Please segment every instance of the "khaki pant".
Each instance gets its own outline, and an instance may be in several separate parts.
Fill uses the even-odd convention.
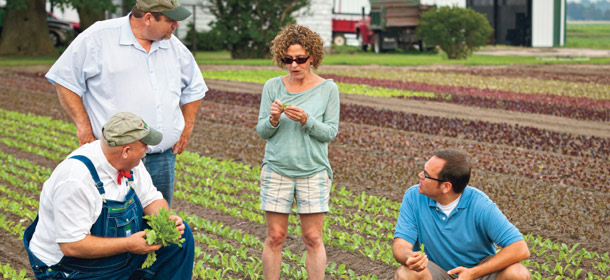
[[[429,260],[427,267],[431,274],[433,279],[436,280],[448,280],[455,279],[458,277],[455,275],[449,275],[446,270],[443,269],[439,266],[433,262]],[[496,273],[489,274],[479,278],[476,279],[480,280],[495,280],[497,275],[497,271]],[[483,259],[479,264],[483,263],[487,261],[493,257],[495,255],[490,255]]]

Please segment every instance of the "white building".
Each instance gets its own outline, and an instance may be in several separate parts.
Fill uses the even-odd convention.
[[[486,15],[495,31],[494,36],[494,44],[514,44],[537,47],[552,47],[563,46],[565,42],[566,18],[566,0],[512,0],[508,1],[482,0],[420,0],[421,4],[429,5],[470,7]],[[311,5],[294,13],[297,23],[308,26],[314,31],[321,35],[325,43],[325,47],[329,47],[332,39],[332,17],[358,18],[362,16],[362,8],[367,15],[370,10],[369,0],[311,0]],[[209,10],[209,0],[180,0],[181,4],[195,13],[181,23],[175,34],[181,39],[185,38],[188,24],[195,20],[197,31],[207,31],[212,28],[208,25],[215,19]],[[70,8],[62,9],[55,8],[53,12],[58,18],[70,21],[78,21],[78,15],[75,10]],[[125,15],[128,11],[124,11],[120,6],[123,0],[112,0],[120,7],[113,13],[108,13],[107,18],[112,18]],[[356,45],[355,35],[351,37],[346,36],[348,44]],[[0,6],[7,1],[0,0]],[[47,2],[47,10],[50,10],[50,6]]]

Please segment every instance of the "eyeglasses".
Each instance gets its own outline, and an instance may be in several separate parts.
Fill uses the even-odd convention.
[[[430,177],[424,169],[423,174],[424,174],[424,178],[433,180],[439,182],[445,182],[445,180],[443,180],[436,178]]]
[[[296,61],[298,65],[299,64],[305,64],[310,57],[310,56],[306,57],[299,57],[292,59],[294,58],[288,57],[282,58],[281,61],[286,64],[291,64]]]

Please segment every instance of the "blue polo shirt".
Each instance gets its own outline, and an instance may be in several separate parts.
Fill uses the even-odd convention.
[[[419,243],[425,244],[425,252],[431,260],[445,270],[449,270],[459,266],[474,267],[485,257],[496,253],[493,243],[505,247],[524,238],[516,227],[510,223],[488,196],[478,189],[468,186],[465,189],[456,208],[447,216],[437,207],[436,201],[418,192],[419,185],[411,186],[405,193],[395,229],[394,238],[401,238],[414,245],[414,251],[419,250]]]

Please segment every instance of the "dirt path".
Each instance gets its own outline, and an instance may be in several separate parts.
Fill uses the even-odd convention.
[[[479,108],[447,103],[390,98],[374,97],[352,94],[340,94],[341,102],[366,106],[371,106],[380,109],[385,109],[423,115],[484,121],[496,123],[500,123],[517,124],[521,126],[529,126],[552,131],[564,132],[589,136],[610,137],[610,123],[606,123],[572,119],[545,115],[524,113],[511,111]],[[250,83],[207,79],[206,82],[209,88],[235,92],[258,94],[262,92],[263,85],[255,83]]]

